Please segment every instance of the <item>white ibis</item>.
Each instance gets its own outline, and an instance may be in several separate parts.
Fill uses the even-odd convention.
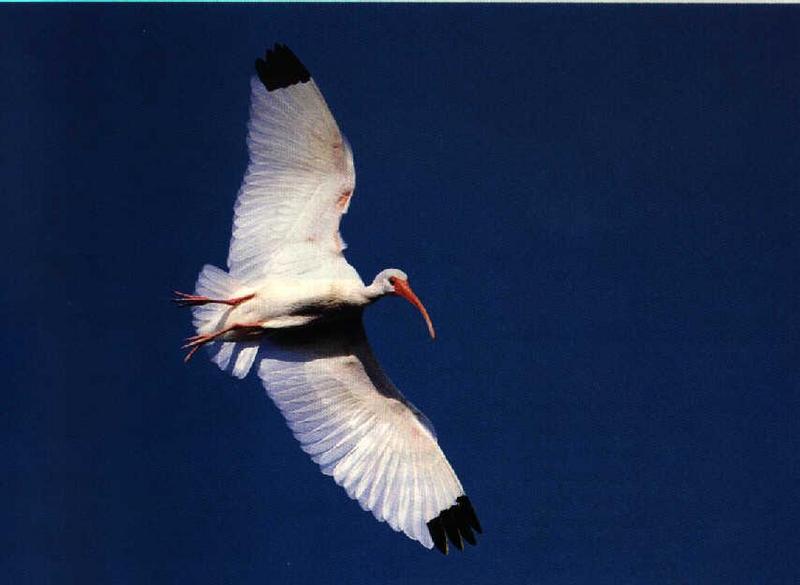
[[[251,109],[248,129],[249,165],[235,205],[234,224],[228,259],[228,272],[206,264],[198,277],[195,294],[176,293],[175,303],[192,307],[196,335],[186,340],[187,360],[202,346],[210,347],[215,364],[242,379],[258,359],[258,375],[305,452],[353,498],[377,518],[425,546],[447,553],[448,541],[461,550],[465,541],[473,545],[481,527],[461,484],[439,446],[431,422],[403,396],[384,373],[372,353],[362,325],[363,308],[388,295],[404,297],[421,312],[432,338],[435,331],[425,308],[410,287],[406,274],[398,269],[383,269],[367,287],[342,254],[345,246],[339,234],[339,223],[349,204],[356,184],[352,154],[309,71],[287,46],[277,44],[255,63],[256,76],[251,79]]]

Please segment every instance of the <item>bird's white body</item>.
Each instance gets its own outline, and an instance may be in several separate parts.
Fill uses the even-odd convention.
[[[431,424],[394,386],[371,353],[361,322],[362,308],[388,294],[404,296],[422,312],[433,337],[434,331],[425,309],[410,288],[406,274],[396,269],[384,269],[368,287],[344,257],[339,225],[356,187],[352,154],[317,87],[302,63],[285,47],[277,46],[257,66],[259,77],[252,80],[252,98],[248,137],[250,161],[237,201],[227,271],[206,264],[197,280],[195,296],[180,293],[179,303],[193,305],[193,321],[198,334],[186,345],[194,352],[200,345],[209,345],[215,364],[241,379],[255,366],[268,394],[274,400],[304,450],[365,509],[429,548],[435,546],[446,553],[448,538],[461,549],[462,539],[474,544],[473,531],[481,528],[459,481],[439,447]]]
[[[300,278],[277,277],[263,281],[254,287],[247,287],[236,290],[234,296],[246,296],[254,293],[255,297],[226,311],[224,318],[218,325],[224,327],[233,323],[259,323],[263,329],[273,329],[302,326],[338,313],[344,310],[363,307],[374,299],[367,294],[368,289],[360,279]],[[200,333],[210,333],[210,322]],[[227,334],[222,339],[235,339],[236,334]]]

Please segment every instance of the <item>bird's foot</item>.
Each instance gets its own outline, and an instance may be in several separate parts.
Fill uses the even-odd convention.
[[[257,333],[262,331],[260,322],[254,323],[237,323],[224,328],[218,331],[208,334],[198,334],[186,338],[185,343],[181,348],[189,350],[184,359],[185,363],[189,361],[199,348],[214,341],[223,335],[233,331],[245,330],[249,330]]]
[[[184,363],[187,363],[198,350],[204,345],[213,341],[221,334],[219,333],[215,333],[213,334],[195,335],[190,337],[185,340],[186,342],[182,347],[182,349],[190,349],[184,359]]]
[[[255,297],[255,293],[229,299],[213,299],[204,296],[189,294],[177,291],[173,291],[176,296],[171,301],[180,307],[200,306],[211,303],[225,304],[234,307],[242,303]]]

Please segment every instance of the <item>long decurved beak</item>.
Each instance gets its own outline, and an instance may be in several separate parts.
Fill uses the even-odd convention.
[[[433,325],[425,307],[413,291],[410,286],[407,280],[397,278],[393,280],[394,290],[396,294],[406,299],[420,311],[427,325],[431,338],[435,340],[435,331]]]

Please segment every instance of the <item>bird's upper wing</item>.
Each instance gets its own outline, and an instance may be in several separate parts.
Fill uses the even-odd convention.
[[[251,107],[247,141],[250,161],[236,202],[233,231],[228,260],[229,272],[242,282],[254,282],[265,275],[284,274],[299,275],[318,271],[326,265],[345,263],[341,254],[344,245],[338,233],[340,218],[346,211],[355,186],[355,176],[351,150],[341,133],[317,86],[304,66],[286,46],[278,45],[255,63],[258,76],[252,78]]]
[[[277,332],[266,341],[258,373],[268,393],[281,411],[303,450],[354,499],[377,518],[430,549],[434,546],[447,553],[447,538],[459,548],[463,548],[462,539],[475,544],[473,529],[480,532],[480,525],[458,479],[438,444],[430,422],[404,397],[383,372],[370,350],[359,315],[351,315],[345,319],[310,330]]]

